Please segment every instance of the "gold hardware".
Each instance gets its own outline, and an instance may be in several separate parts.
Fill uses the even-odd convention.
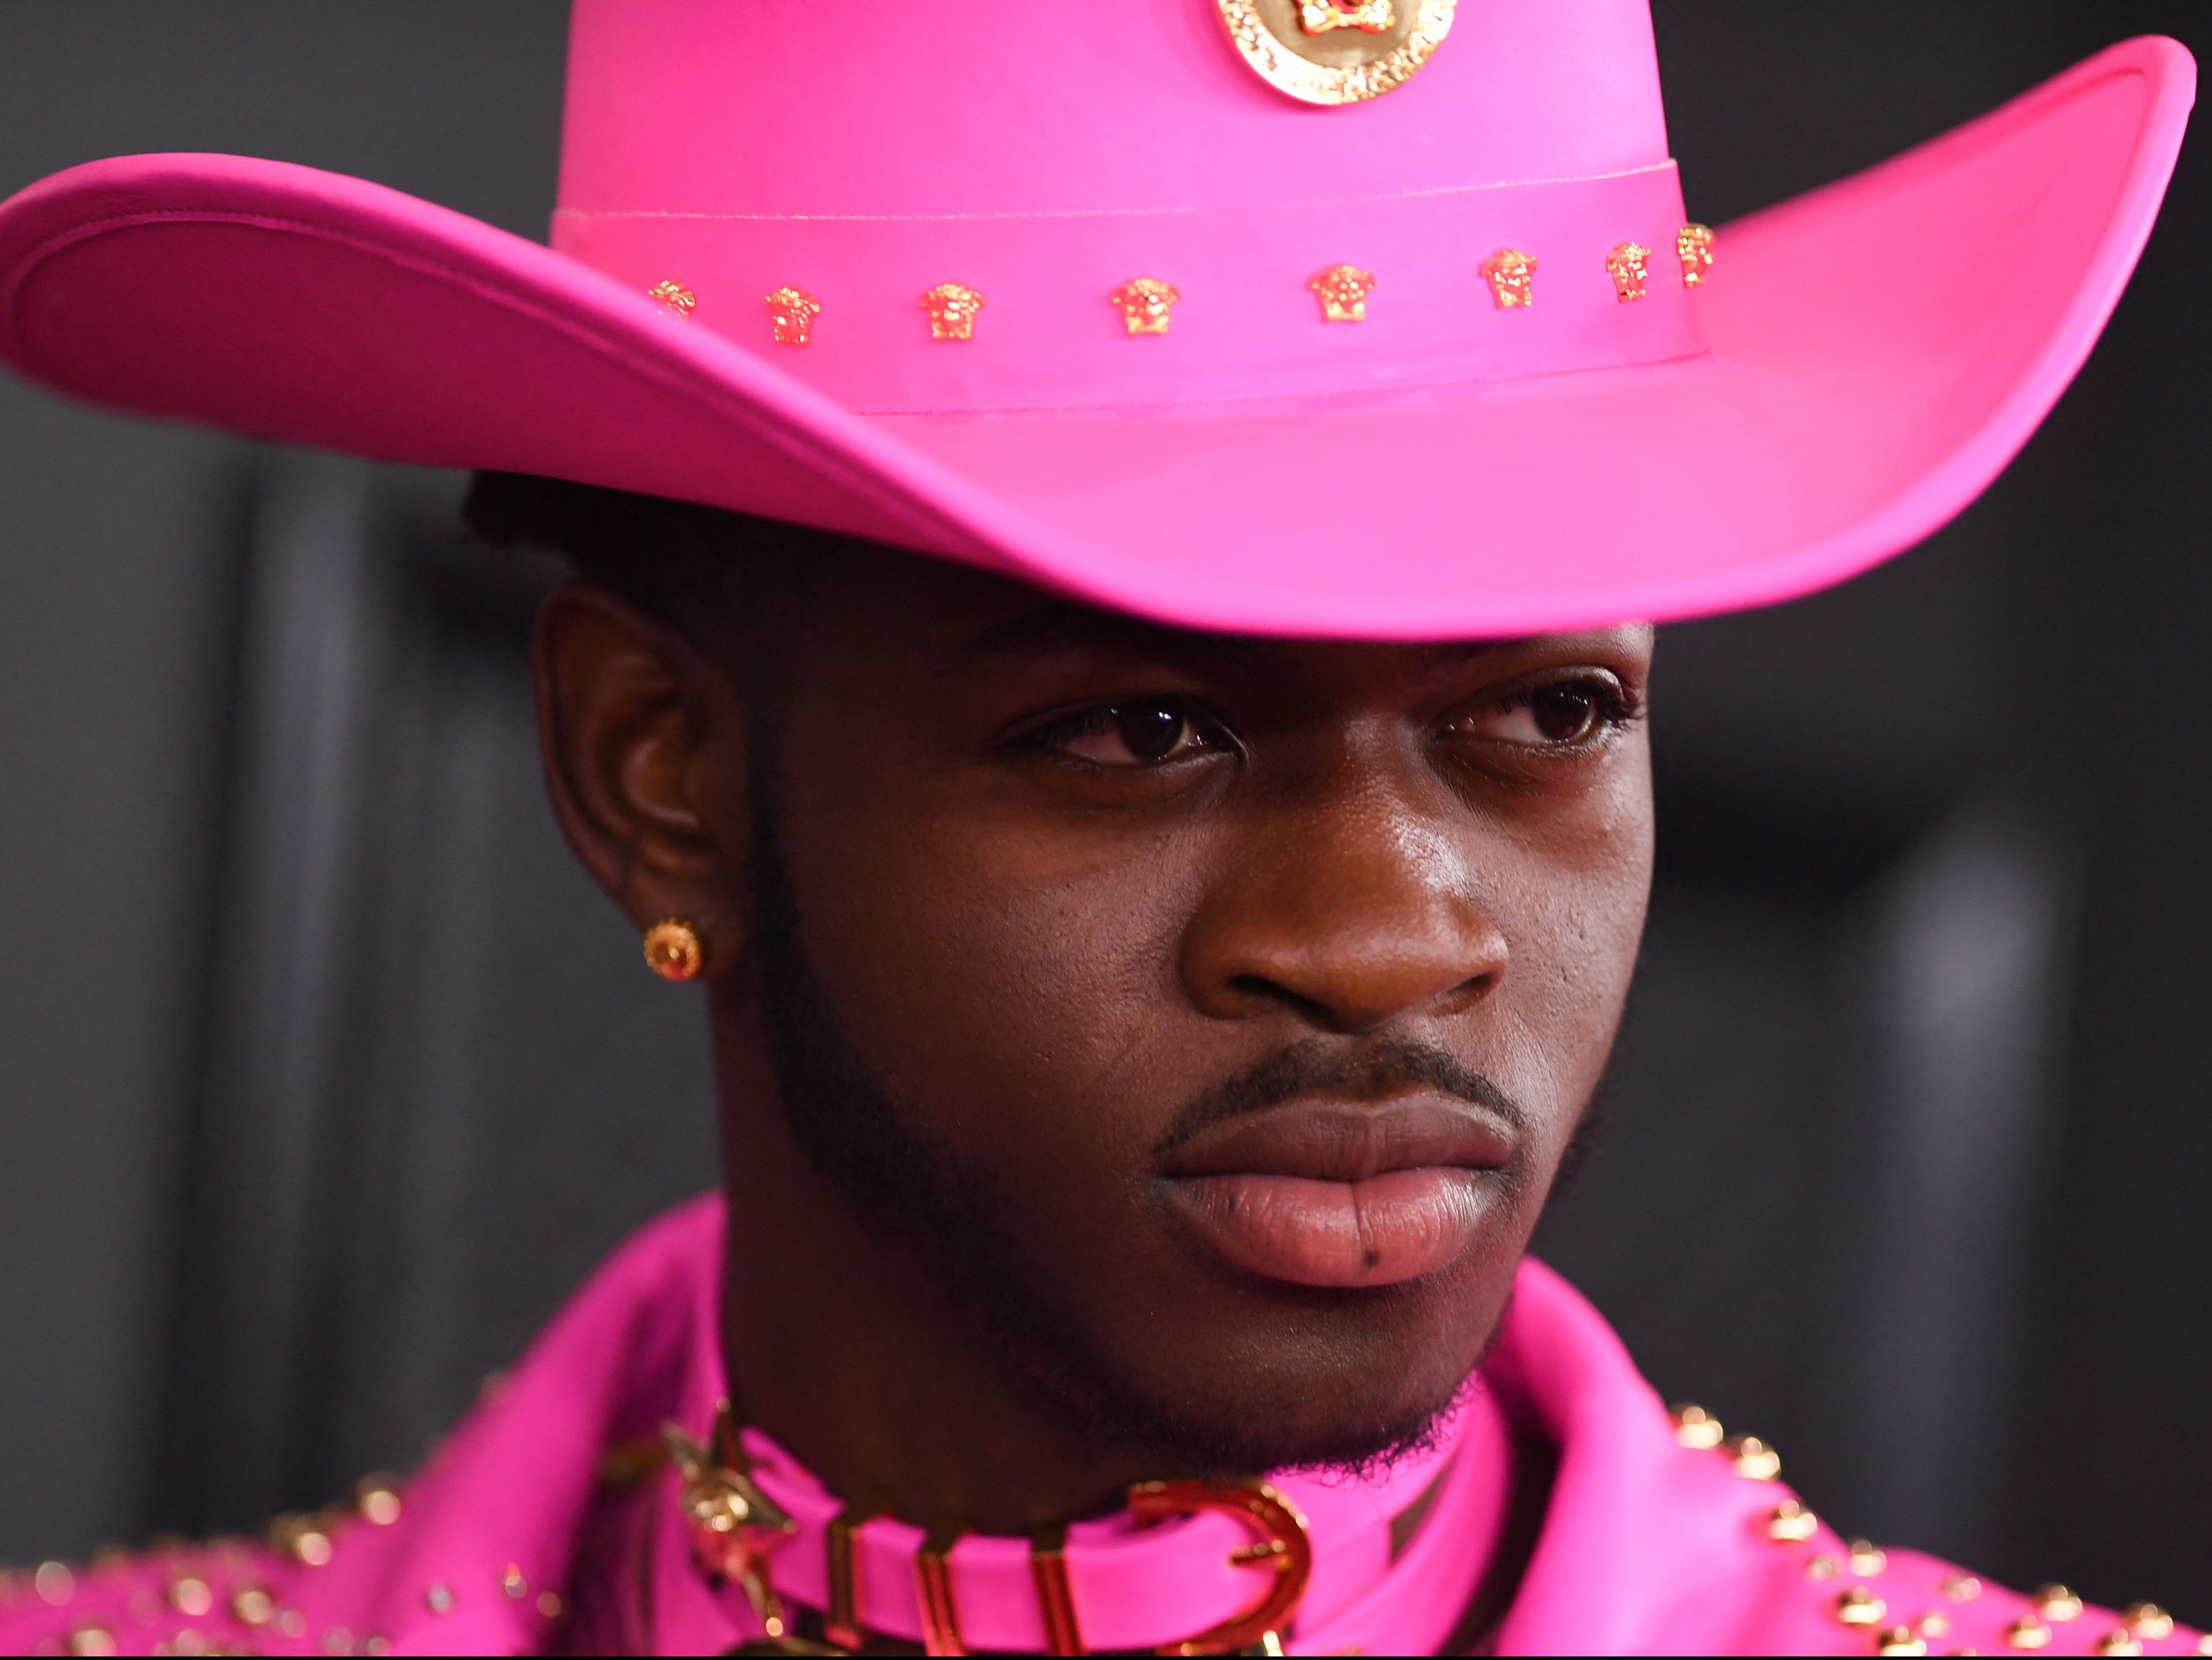
[[[965,1530],[935,1527],[929,1531],[915,1559],[915,1585],[922,1618],[924,1652],[930,1656],[962,1656],[967,1654],[960,1634],[949,1561],[950,1552]]]
[[[1814,1555],[1807,1565],[1806,1572],[1808,1578],[1818,1580],[1833,1578],[1840,1572],[1840,1566],[1835,1558],[1825,1554]]]
[[[1766,1531],[1769,1537],[1779,1542],[1791,1543],[1805,1541],[1814,1536],[1819,1526],[1817,1517],[1796,1499],[1784,1500],[1771,1513],[1766,1523]]]
[[[1165,335],[1170,331],[1173,307],[1181,298],[1178,289],[1163,280],[1147,277],[1136,277],[1115,291],[1109,301],[1121,310],[1128,335]]]
[[[392,1525],[398,1520],[402,1512],[402,1503],[396,1478],[382,1474],[374,1474],[362,1479],[356,1486],[356,1507],[361,1516],[373,1525],[380,1527]]]
[[[1929,1651],[1925,1641],[1909,1627],[1897,1626],[1889,1628],[1882,1633],[1878,1642],[1875,1652],[1880,1656],[1913,1657],[1927,1656]]]
[[[647,966],[658,976],[671,982],[685,982],[697,977],[704,967],[705,945],[701,933],[691,922],[678,917],[669,917],[654,923],[643,936],[643,952]]]
[[[1781,1462],[1778,1453],[1755,1436],[1741,1436],[1726,1444],[1738,1474],[1748,1479],[1771,1481],[1779,1475]]]
[[[971,338],[977,317],[988,301],[982,293],[956,283],[942,283],[921,295],[919,304],[929,314],[932,338],[941,341],[965,341]]]
[[[1216,0],[1231,40],[1249,67],[1278,90],[1301,101],[1326,106],[1341,106],[1376,98],[1407,82],[1425,65],[1452,27],[1457,0]]]
[[[2063,1584],[2051,1583],[2039,1587],[2032,1595],[2031,1600],[2036,1604],[2037,1613],[2045,1620],[2055,1624],[2069,1622],[2079,1617],[2084,1608],[2081,1599]]]
[[[270,1545],[305,1566],[318,1567],[329,1564],[334,1550],[328,1526],[319,1517],[292,1511],[279,1517],[270,1526],[269,1535]]]
[[[1363,322],[1365,319],[1365,301],[1377,281],[1373,274],[1346,263],[1322,271],[1309,280],[1308,288],[1319,297],[1324,322]]]
[[[1389,31],[1395,21],[1392,0],[1300,0],[1299,21],[1307,35],[1321,34],[1341,28],[1356,28],[1372,34]]]
[[[1716,239],[1714,232],[1705,225],[1692,223],[1685,226],[1678,232],[1676,250],[1682,270],[1684,286],[1692,288],[1702,285],[1714,264]]]
[[[1980,1581],[1972,1575],[1954,1574],[1946,1578],[1940,1587],[1944,1596],[1954,1602],[1969,1602],[1979,1597],[1983,1588]]]
[[[2156,1603],[2140,1602],[2130,1605],[2124,1613],[2123,1618],[2137,1637],[2148,1640],[2161,1640],[2172,1635],[2175,1626],[2172,1617]]]
[[[1533,280],[1540,262],[1534,257],[1517,249],[1505,248],[1495,252],[1483,262],[1480,271],[1491,286],[1498,309],[1525,308],[1533,305]]]
[[[726,1402],[719,1408],[711,1449],[694,1441],[674,1422],[663,1425],[662,1436],[682,1480],[679,1501],[698,1561],[707,1572],[738,1583],[770,1640],[783,1640],[790,1628],[783,1605],[768,1582],[767,1567],[770,1554],[798,1531],[797,1523],[757,1486]]]
[[[1678,1442],[1685,1447],[1699,1450],[1710,1450],[1719,1446],[1724,1438],[1725,1432],[1721,1421],[1696,1404],[1682,1404],[1674,1408],[1671,1414]]]
[[[1281,1493],[1259,1481],[1226,1486],[1188,1481],[1143,1482],[1129,1490],[1128,1509],[1139,1526],[1176,1517],[1212,1511],[1229,1515],[1255,1531],[1255,1543],[1231,1554],[1232,1565],[1272,1566],[1274,1581],[1249,1609],[1191,1638],[1160,1645],[1158,1654],[1186,1657],[1228,1654],[1253,1651],[1280,1654],[1280,1632],[1290,1623],[1303,1597],[1312,1568],[1312,1548],[1305,1519]]]
[[[1617,300],[1624,303],[1641,301],[1646,296],[1650,250],[1631,240],[1616,244],[1608,253],[1605,267],[1615,283]]]
[[[687,287],[672,278],[666,278],[646,291],[647,297],[663,304],[681,318],[689,319],[696,307],[696,295]]]
[[[2114,1628],[2099,1639],[2092,1650],[2098,1656],[2141,1656],[2144,1650],[2134,1633],[2125,1625]]]
[[[769,314],[775,344],[799,347],[809,345],[811,325],[823,310],[821,301],[804,289],[787,285],[764,296],[763,303]]]
[[[1867,1586],[1852,1586],[1842,1592],[1836,1601],[1837,1617],[1842,1624],[1855,1627],[1871,1627],[1879,1625],[1888,1611],[1883,1600]]]
[[[1939,1611],[1931,1611],[1923,1614],[1916,1623],[1915,1628],[1923,1637],[1933,1639],[1947,1635],[1951,1627],[1949,1619]]]
[[[1088,1653],[1081,1635],[1065,1552],[1066,1530],[1064,1526],[1045,1529],[1032,1539],[1030,1563],[1042,1620],[1047,1635],[1047,1652],[1055,1656],[1083,1656]]]
[[[247,1585],[237,1590],[232,1598],[232,1611],[240,1623],[250,1627],[258,1627],[269,1624],[275,1615],[276,1607],[274,1600],[265,1590],[255,1585]]]
[[[196,1619],[205,1616],[212,1608],[214,1601],[212,1590],[205,1580],[195,1575],[185,1575],[173,1581],[168,1587],[168,1599],[173,1608],[185,1617]]]
[[[2031,1614],[2022,1616],[2009,1626],[2003,1635],[2008,1646],[2025,1651],[2036,1651],[2048,1646],[2052,1639],[2051,1627]]]
[[[866,1639],[857,1615],[860,1593],[854,1535],[856,1530],[867,1518],[846,1507],[833,1518],[825,1532],[828,1572],[828,1606],[824,1613],[824,1634],[830,1643],[843,1649],[858,1651]]]
[[[1886,1554],[1871,1541],[1863,1538],[1854,1538],[1846,1542],[1850,1565],[1853,1572],[1863,1577],[1870,1578],[1881,1574],[1887,1566]]]

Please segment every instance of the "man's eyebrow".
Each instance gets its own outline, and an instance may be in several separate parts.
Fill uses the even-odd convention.
[[[1085,650],[1112,650],[1156,657],[1219,660],[1228,655],[1241,655],[1262,642],[1231,635],[1201,633],[1069,602],[1048,602],[990,628],[962,648],[953,662],[957,668],[993,660],[1033,660]]]

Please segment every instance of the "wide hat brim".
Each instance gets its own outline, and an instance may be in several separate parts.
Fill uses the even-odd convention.
[[[2172,172],[2194,94],[2194,61],[2178,42],[2152,37],[2120,44],[1992,114],[1857,176],[1723,228],[1717,268],[1696,297],[1706,352],[1655,364],[1300,399],[962,416],[860,416],[784,369],[574,259],[434,204],[356,179],[283,163],[201,154],[130,157],[72,168],[0,203],[0,358],[47,386],[106,404],[401,462],[542,474],[685,499],[838,530],[968,562],[1092,602],[1180,624],[1243,632],[1402,639],[1499,636],[1705,614],[1784,599],[1838,581],[1924,538],[1968,504],[2015,454],[2086,359],[2142,252]]]

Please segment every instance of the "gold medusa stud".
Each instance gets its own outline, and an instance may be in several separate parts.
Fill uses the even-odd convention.
[[[1854,1585],[1838,1595],[1835,1605],[1837,1619],[1844,1626],[1869,1627],[1878,1626],[1887,1617],[1887,1608],[1884,1600],[1868,1587]]]
[[[1537,258],[1518,249],[1503,248],[1492,254],[1482,264],[1480,273],[1491,284],[1497,309],[1526,308],[1533,305],[1533,280],[1540,265]]]
[[[1726,1444],[1738,1474],[1751,1480],[1772,1481],[1780,1474],[1781,1463],[1778,1453],[1758,1437],[1742,1436],[1733,1438]]]
[[[672,277],[663,280],[647,291],[647,297],[662,304],[681,318],[689,319],[696,308],[697,301],[696,293]]]
[[[1149,277],[1136,277],[1111,294],[1109,302],[1121,308],[1128,335],[1166,335],[1170,330],[1173,306],[1182,298],[1178,290],[1166,281]]]
[[[705,952],[703,939],[696,926],[681,918],[669,917],[653,924],[642,937],[645,960],[653,973],[670,982],[684,982],[696,978],[703,969]]]
[[[1766,1536],[1778,1542],[1790,1543],[1802,1542],[1814,1537],[1818,1530],[1818,1520],[1815,1514],[1795,1499],[1783,1502],[1770,1513],[1765,1524]]]
[[[1646,296],[1650,250],[1630,240],[1616,244],[1608,253],[1605,266],[1615,284],[1617,301],[1625,303],[1640,301]]]
[[[1370,33],[1386,33],[1395,22],[1393,0],[1299,0],[1299,20],[1304,33],[1310,36],[1344,28],[1354,28]]]
[[[787,285],[764,296],[763,303],[770,317],[775,344],[803,348],[810,344],[810,331],[814,320],[822,313],[822,303],[814,296],[802,289]]]
[[[2123,1620],[2139,1638],[2147,1640],[2162,1640],[2172,1635],[2175,1625],[2172,1617],[2156,1603],[2141,1601],[2131,1605],[2123,1613]]]
[[[1363,322],[1365,319],[1365,300],[1376,283],[1374,275],[1352,265],[1341,264],[1319,272],[1310,278],[1307,287],[1319,297],[1324,322]]]
[[[1714,264],[1715,232],[1703,224],[1692,223],[1685,226],[1678,232],[1676,249],[1682,271],[1684,286],[1692,288],[1702,285]]]
[[[1700,1406],[1685,1403],[1673,1408],[1671,1414],[1677,1440],[1681,1445],[1693,1450],[1706,1450],[1720,1446],[1726,1433],[1721,1421]]]
[[[2069,1622],[2079,1617],[2083,1610],[2082,1599],[2063,1584],[2050,1583],[2039,1587],[2031,1596],[2038,1613],[2043,1619],[2054,1624]]]
[[[956,283],[944,283],[923,293],[918,302],[929,315],[932,339],[941,341],[965,341],[972,338],[975,320],[988,302],[983,293]]]

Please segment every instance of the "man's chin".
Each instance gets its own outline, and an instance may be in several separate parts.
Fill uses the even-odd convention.
[[[1264,1384],[1248,1389],[1223,1389],[1223,1377],[1202,1378],[1173,1401],[1153,1398],[1147,1392],[1106,1384],[1091,1368],[1079,1377],[1063,1366],[1048,1366],[1048,1382],[1115,1439],[1157,1463],[1162,1473],[1232,1481],[1290,1468],[1371,1477],[1401,1460],[1434,1450],[1477,1382],[1472,1371],[1423,1399],[1363,1399],[1364,1377],[1335,1389],[1310,1377],[1286,1399]]]

